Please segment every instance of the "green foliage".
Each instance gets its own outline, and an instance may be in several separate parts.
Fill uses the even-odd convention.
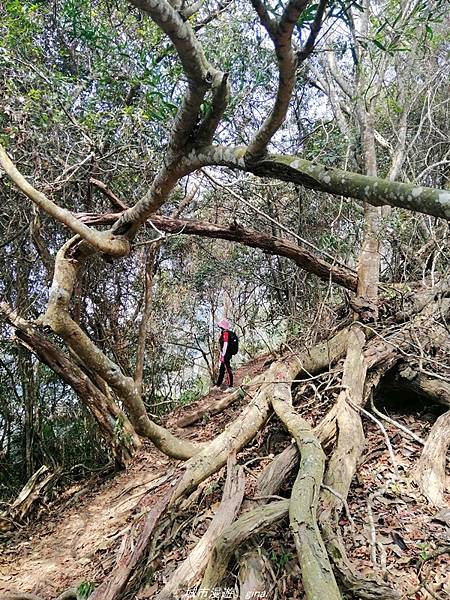
[[[91,595],[95,588],[95,584],[92,582],[88,581],[85,581],[81,582],[77,589],[77,596],[78,594],[80,600],[85,600]]]
[[[122,415],[119,415],[116,419],[114,425],[114,437],[116,442],[119,447],[123,446],[130,449],[132,442],[132,437],[130,433],[125,432],[124,425],[124,420]]]
[[[197,380],[193,387],[183,390],[177,402],[182,406],[186,406],[196,401],[203,395],[204,391],[203,387],[203,383],[201,379],[197,379]]]
[[[283,570],[286,566],[293,558],[291,553],[281,548],[278,553],[272,550],[269,557],[271,561],[279,570]]]
[[[418,541],[417,546],[420,550],[419,557],[422,561],[427,561],[430,557],[430,548],[428,543],[424,542],[419,542]]]

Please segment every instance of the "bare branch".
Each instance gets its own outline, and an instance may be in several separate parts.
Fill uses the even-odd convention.
[[[35,189],[23,176],[17,169],[9,157],[4,148],[0,144],[0,163],[6,174],[13,183],[36,205],[56,220],[66,226],[74,233],[78,235],[99,251],[112,256],[125,256],[129,253],[130,247],[127,240],[114,238],[109,232],[101,232],[92,229],[80,221],[69,211],[57,205],[41,192]]]
[[[212,87],[220,86],[224,75],[208,63],[201,45],[196,38],[188,21],[165,0],[129,0],[132,4],[150,15],[152,19],[169,37],[177,50],[182,66],[188,80],[188,88],[184,97],[183,102],[173,125],[169,145],[170,150],[174,153],[183,148],[189,140],[197,124],[200,107],[208,90]]]
[[[292,260],[300,267],[308,272],[313,273],[326,282],[332,281],[352,291],[356,291],[356,275],[349,270],[329,263],[316,257],[313,253],[287,240],[255,231],[236,224],[226,227],[214,224],[189,220],[175,219],[158,215],[152,215],[151,219],[154,224],[163,231],[174,233],[182,232],[184,234],[234,241],[248,246],[261,249],[270,254],[284,256]]]
[[[264,6],[260,0],[253,0],[252,3],[263,24],[273,41],[278,62],[279,78],[277,94],[273,108],[255,135],[253,140],[247,148],[246,158],[253,162],[266,152],[267,145],[273,136],[285,120],[296,78],[297,58],[293,51],[291,42],[293,31],[299,17],[308,4],[308,0],[289,0],[276,26],[271,21]],[[321,18],[315,23],[318,28],[316,34],[320,30]]]
[[[270,16],[262,0],[251,0],[251,3],[257,14],[259,18],[261,23],[269,34],[272,39],[274,39],[276,35],[276,31],[277,23]]]
[[[314,48],[318,33],[319,33],[322,26],[323,19],[327,4],[328,0],[320,0],[314,20],[311,26],[310,33],[306,42],[299,52],[297,54],[297,58],[299,63],[304,61],[311,53]]]
[[[93,185],[101,191],[111,202],[115,206],[121,210],[127,210],[129,207],[120,200],[106,185],[106,184],[99,180],[91,177],[89,183]]]

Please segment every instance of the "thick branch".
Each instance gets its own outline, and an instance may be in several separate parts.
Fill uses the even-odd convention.
[[[284,256],[290,259],[307,272],[315,274],[322,280],[327,282],[331,281],[352,291],[356,291],[357,281],[356,275],[349,269],[331,264],[317,257],[311,252],[285,239],[273,236],[243,227],[237,224],[227,227],[209,223],[183,219],[175,219],[159,215],[153,215],[149,218],[157,228],[168,233],[194,235],[237,242],[251,247],[258,248],[270,254]],[[79,213],[78,217],[87,223],[106,224],[112,223],[120,217],[120,213],[99,214],[93,213]]]
[[[305,590],[306,598],[310,600],[326,598],[328,600],[340,600],[341,598],[317,523],[316,516],[321,484],[325,467],[325,455],[318,440],[313,434],[309,425],[296,411],[292,405],[290,383],[281,382],[276,384],[272,401],[272,405],[277,415],[295,439],[301,455],[301,459],[299,471],[293,487],[289,507],[290,526],[294,538],[302,574],[302,580]],[[286,377],[281,369],[276,375],[282,381]]]
[[[150,220],[160,229],[167,232],[188,234],[234,241],[255,248],[259,248],[268,253],[287,257],[292,260],[301,268],[316,275],[323,280],[328,282],[330,280],[352,291],[356,291],[356,276],[350,271],[317,258],[313,253],[287,240],[255,231],[236,224],[228,227],[202,222],[187,220],[178,220],[158,215],[153,215]]]
[[[0,313],[10,324],[16,328],[16,335],[19,343],[35,354],[41,361],[49,367],[76,392],[80,399],[89,409],[99,425],[101,430],[119,461],[125,463],[132,453],[133,449],[140,446],[140,441],[126,416],[113,401],[102,393],[81,368],[77,365],[59,348],[38,332],[32,324],[19,317],[13,309],[5,303],[0,303]],[[122,446],[118,442],[114,426],[119,419],[122,423],[124,432],[128,443]]]
[[[116,364],[94,344],[80,327],[71,317],[69,309],[72,293],[78,270],[83,261],[83,255],[78,256],[78,261],[73,258],[73,245],[76,238],[67,242],[59,251],[56,257],[54,279],[50,292],[47,310],[41,321],[59,335],[81,360],[86,368],[96,373],[114,390],[126,406],[131,422],[137,433],[148,438],[163,452],[170,456],[180,459],[188,459],[197,453],[201,447],[180,439],[173,435],[169,431],[153,422],[148,416],[140,394],[133,379],[124,375]]]
[[[230,90],[228,80],[228,74],[225,73],[218,84],[214,86],[212,94],[212,102],[209,112],[200,126],[195,141],[196,145],[200,147],[212,143],[213,137],[214,135],[229,101]]]
[[[269,177],[299,184],[307,188],[360,200],[376,206],[389,205],[450,220],[450,191],[426,187],[408,183],[394,182],[384,179],[327,167],[294,156],[268,155],[253,164],[246,164],[244,159],[246,151],[245,147],[212,146],[201,150],[197,158],[206,165],[226,166],[253,173],[261,177]]]
[[[255,135],[247,150],[246,159],[252,162],[265,153],[268,144],[273,136],[285,120],[296,78],[297,58],[292,48],[291,42],[293,30],[299,17],[308,4],[308,0],[289,0],[276,27],[267,19],[265,10],[260,2],[254,2],[255,9],[262,19],[262,23],[273,40],[278,63],[279,77],[277,93],[273,108]]]
[[[173,126],[169,143],[169,147],[174,153],[184,147],[197,123],[200,107],[208,90],[212,86],[220,86],[223,79],[223,74],[209,65],[204,53],[202,46],[197,40],[188,20],[184,20],[178,11],[173,8],[170,3],[165,0],[130,0],[131,3],[150,15],[152,19],[169,37],[177,50],[182,66],[188,80],[188,88],[183,99],[183,103]]]
[[[320,0],[314,20],[311,26],[310,33],[306,42],[297,55],[298,63],[303,62],[310,55],[314,48],[318,34],[322,26],[323,19],[328,1],[329,0]]]
[[[108,232],[102,232],[94,230],[78,220],[71,212],[58,206],[43,194],[34,188],[22,175],[17,169],[2,146],[0,144],[0,163],[5,172],[12,182],[35,204],[42,210],[67,227],[74,233],[77,234],[100,252],[113,256],[124,256],[128,255],[130,247],[128,242],[124,239],[119,239],[115,238]]]

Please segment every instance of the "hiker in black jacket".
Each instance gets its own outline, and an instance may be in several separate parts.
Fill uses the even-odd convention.
[[[233,372],[230,363],[232,356],[236,354],[238,350],[238,339],[235,333],[230,330],[230,325],[227,319],[223,319],[217,324],[221,331],[219,342],[221,351],[220,354],[220,366],[219,373],[216,385],[216,389],[222,385],[224,378],[226,372],[227,375],[227,388],[233,388]]]

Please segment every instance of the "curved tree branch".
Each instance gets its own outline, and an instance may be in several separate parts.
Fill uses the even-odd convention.
[[[278,65],[279,77],[277,93],[273,108],[260,127],[247,149],[246,158],[249,162],[256,160],[266,152],[267,145],[273,136],[285,120],[296,78],[297,58],[292,48],[292,34],[297,20],[308,4],[308,0],[289,0],[278,22],[274,24],[269,18],[266,9],[259,0],[252,0],[253,5],[262,23],[272,40],[274,44]]]
[[[450,191],[408,183],[396,182],[376,177],[364,175],[335,168],[331,168],[290,155],[270,154],[250,165],[245,163],[246,147],[218,146],[210,146],[199,151],[197,155],[198,163],[202,162],[204,166],[208,165],[226,166],[247,172],[251,172],[260,177],[268,177],[299,184],[307,188],[363,201],[375,206],[389,205],[442,218],[450,221]]]
[[[66,226],[74,233],[78,235],[96,249],[101,252],[113,256],[125,256],[129,253],[130,247],[127,240],[114,238],[110,232],[101,232],[92,229],[80,221],[69,211],[58,206],[46,196],[34,188],[17,169],[9,157],[2,145],[0,145],[0,164],[11,181],[37,206],[56,220]]]

